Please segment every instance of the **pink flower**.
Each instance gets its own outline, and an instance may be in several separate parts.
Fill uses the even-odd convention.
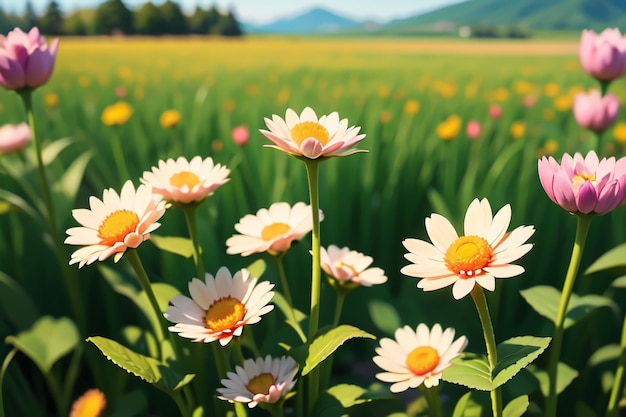
[[[121,85],[115,88],[115,96],[120,99],[124,99],[126,97],[127,93],[127,91],[125,87]]]
[[[0,154],[8,153],[22,149],[27,146],[31,138],[31,130],[28,124],[24,123],[21,123],[17,125],[6,124],[0,128]]]
[[[500,106],[496,104],[492,104],[489,108],[489,116],[493,119],[498,119],[500,118],[502,114],[502,110]]]
[[[534,96],[525,96],[522,101],[522,105],[523,103],[524,107],[531,108],[536,104],[537,100],[538,99]]]
[[[0,84],[9,90],[19,90],[25,88],[35,88],[44,84],[49,80],[54,67],[58,44],[58,38],[53,40],[48,48],[44,38],[40,34],[38,28],[34,27],[27,34],[17,27],[5,37],[0,35]]]
[[[232,139],[234,143],[240,146],[243,146],[247,144],[249,140],[249,131],[247,126],[243,125],[236,126],[231,132]]]
[[[598,34],[591,30],[582,30],[579,52],[579,59],[584,70],[596,79],[608,81],[623,76],[626,72],[626,38],[623,37],[619,29],[615,28],[607,28],[602,33]]]
[[[597,154],[591,150],[584,159],[580,153],[576,153],[573,158],[568,153],[564,154],[560,164],[552,157],[543,157],[538,162],[538,169],[541,184],[551,200],[555,203],[571,213],[596,214],[604,214],[614,209],[621,204],[626,196],[626,156],[616,161],[614,157],[604,158],[599,161]]]
[[[605,130],[612,124],[616,117],[619,107],[619,101],[617,97],[611,93],[609,93],[602,97],[599,90],[594,89],[586,93],[578,93],[575,98],[573,108],[573,112],[578,124],[584,128],[597,132],[601,132]]]
[[[480,136],[481,132],[481,126],[479,122],[475,120],[470,120],[472,121],[469,121],[466,127],[466,132],[467,136],[471,139],[476,139]]]

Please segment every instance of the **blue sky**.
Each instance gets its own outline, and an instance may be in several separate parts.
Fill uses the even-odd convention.
[[[177,0],[178,4],[186,11],[192,11],[197,4],[206,7],[214,4],[223,9],[233,8],[240,19],[252,23],[265,23],[279,18],[291,16],[316,6],[320,6],[350,18],[364,19],[373,19],[379,21],[386,21],[396,18],[407,17],[422,12],[434,9],[449,4],[456,3],[462,0],[317,0]],[[99,0],[57,0],[63,11],[67,13],[79,8],[91,8],[102,2]],[[5,11],[22,13],[27,0],[0,0],[0,6]],[[38,14],[44,10],[50,0],[30,0]],[[129,8],[135,8],[148,0],[123,0]],[[156,4],[162,3],[166,0],[151,0]]]

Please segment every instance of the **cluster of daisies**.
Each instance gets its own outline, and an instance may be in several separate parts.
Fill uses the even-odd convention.
[[[230,170],[208,158],[197,156],[189,161],[182,157],[160,162],[144,174],[137,189],[129,179],[119,194],[113,189],[104,190],[102,199],[91,196],[88,209],[77,209],[71,214],[83,226],[70,228],[65,243],[82,246],[71,255],[70,264],[87,265],[112,257],[116,263],[128,249],[135,249],[161,225],[157,222],[171,205],[182,207],[200,204],[219,187],[229,181]],[[424,279],[417,286],[429,292],[452,284],[454,298],[463,298],[476,284],[493,291],[496,278],[506,278],[520,274],[524,268],[509,263],[524,255],[532,246],[526,242],[535,229],[525,225],[507,233],[511,215],[510,206],[505,206],[493,216],[488,200],[474,200],[468,209],[465,219],[465,236],[459,237],[448,220],[436,213],[426,220],[426,228],[432,243],[409,238],[403,242],[409,252],[405,257],[412,263],[402,269],[403,274]],[[260,321],[262,316],[272,311],[273,284],[267,281],[260,282],[245,269],[232,273],[222,266],[215,275],[194,278],[188,283],[189,296],[176,295],[164,315],[173,325],[169,330],[195,342],[227,344],[242,333],[244,327]],[[396,331],[395,340],[382,338],[374,362],[385,371],[376,375],[380,380],[393,383],[391,390],[396,393],[423,385],[427,387],[438,385],[442,373],[468,344],[464,336],[454,340],[455,330],[435,324],[431,329],[420,323],[414,330],[407,326]],[[352,147],[363,138],[359,127],[348,127],[348,119],[340,119],[336,112],[318,118],[312,109],[306,108],[299,115],[289,108],[284,119],[276,115],[265,121],[268,129],[260,132],[273,142],[271,146],[299,158],[317,159],[348,155],[358,151]],[[226,241],[227,253],[245,256],[264,253],[279,257],[312,229],[312,208],[304,203],[278,202],[243,217],[234,227],[237,233]],[[254,408],[259,402],[275,403],[285,396],[295,384],[298,365],[291,357],[247,359],[222,381],[223,388],[218,389],[220,399],[243,402]],[[383,269],[371,267],[373,258],[348,248],[332,245],[321,249],[321,268],[336,286],[347,288],[380,284],[388,281]]]

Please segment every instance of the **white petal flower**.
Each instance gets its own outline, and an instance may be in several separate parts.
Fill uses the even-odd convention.
[[[89,201],[91,209],[76,209],[72,211],[72,216],[83,226],[70,228],[65,232],[69,235],[63,243],[83,246],[71,255],[70,265],[79,262],[79,268],[86,264],[91,264],[97,260],[102,261],[115,254],[114,261],[118,262],[128,247],[135,248],[150,237],[150,233],[161,225],[156,222],[165,213],[166,203],[161,196],[154,195],[149,186],[141,185],[135,190],[133,183],[129,180],[124,185],[119,196],[114,189],[108,189],[104,191],[102,200],[92,196]]]
[[[229,180],[228,176],[231,170],[219,164],[214,164],[212,158],[208,157],[203,160],[199,155],[188,161],[183,157],[179,157],[176,161],[170,158],[166,161],[160,160],[157,167],[153,167],[151,172],[145,171],[140,181],[145,184],[151,185],[154,193],[163,195],[164,198],[175,203],[187,204],[201,201]]]
[[[444,370],[450,366],[450,361],[460,354],[467,345],[467,338],[463,335],[453,342],[455,331],[452,327],[443,331],[441,325],[435,324],[430,331],[427,326],[422,323],[414,330],[408,326],[395,330],[395,340],[384,338],[380,340],[380,346],[375,350],[378,355],[372,359],[379,367],[386,371],[375,375],[380,381],[393,383],[389,389],[395,393],[403,392],[409,388],[418,388],[422,383],[428,388],[438,385]]]
[[[353,283],[364,286],[370,286],[386,282],[387,278],[381,268],[368,268],[374,260],[370,257],[359,252],[353,251],[346,247],[340,248],[334,245],[330,245],[327,249],[321,247],[321,267],[328,275],[341,283]]]
[[[259,130],[262,134],[272,141],[275,145],[267,145],[297,157],[304,157],[310,159],[315,159],[323,157],[346,156],[360,151],[356,149],[349,149],[365,137],[365,134],[359,134],[360,128],[353,126],[349,128],[347,119],[340,120],[337,112],[322,116],[318,119],[317,115],[310,107],[306,107],[299,116],[293,109],[287,109],[285,119],[273,114],[272,119],[265,118],[265,122],[269,130]]]
[[[227,267],[221,267],[215,277],[207,273],[204,282],[194,277],[189,284],[189,290],[191,298],[181,295],[176,296],[170,300],[170,305],[164,315],[167,320],[176,324],[168,329],[178,334],[182,337],[191,339],[195,342],[203,342],[208,343],[217,340],[224,346],[235,336],[240,336],[245,325],[257,323],[261,320],[261,316],[272,310],[274,306],[268,305],[274,294],[271,290],[275,286],[266,280],[257,284],[258,279],[252,277],[247,269],[239,270],[233,277]]]
[[[490,204],[487,199],[474,199],[467,210],[464,222],[465,236],[459,237],[453,226],[445,217],[435,214],[426,219],[426,228],[432,243],[416,239],[406,239],[402,243],[409,252],[404,257],[413,263],[404,267],[400,271],[407,276],[423,278],[416,286],[430,292],[453,284],[453,296],[458,299],[470,294],[476,283],[492,292],[495,287],[495,278],[509,278],[523,273],[525,268],[509,263],[522,257],[532,248],[533,244],[524,244],[536,230],[531,226],[520,226],[511,232],[507,232],[511,217],[510,205],[506,205],[493,216]]]
[[[259,403],[276,403],[290,391],[296,383],[295,376],[298,370],[298,366],[294,359],[290,357],[273,358],[269,355],[264,358],[248,359],[244,361],[243,367],[237,366],[235,372],[227,372],[227,378],[220,381],[224,387],[216,389],[220,394],[218,398],[232,402],[247,403],[249,408],[253,408]]]
[[[274,254],[287,251],[291,246],[293,241],[301,239],[304,235],[312,230],[312,211],[309,205],[298,201],[292,208],[287,202],[278,202],[273,204],[267,209],[259,209],[255,215],[246,215],[235,225],[235,229],[240,233],[229,238],[226,243],[228,254],[239,254],[246,256],[256,253],[268,252]],[[324,219],[320,210],[320,220]]]

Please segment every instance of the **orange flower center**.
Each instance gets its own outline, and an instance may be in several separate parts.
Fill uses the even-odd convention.
[[[110,214],[102,223],[98,229],[98,236],[101,240],[99,244],[103,245],[112,246],[118,242],[123,242],[125,237],[130,233],[135,231],[139,222],[139,217],[135,212],[123,209],[125,210],[118,210]]]
[[[246,386],[249,392],[256,394],[262,394],[267,395],[271,386],[275,383],[275,377],[270,373],[263,373],[254,377],[250,380]]]
[[[206,313],[205,318],[206,328],[214,332],[221,332],[225,330],[232,329],[237,323],[243,319],[247,311],[242,303],[238,299],[230,297],[225,297],[218,300],[211,305]]]
[[[291,135],[293,140],[298,146],[306,139],[312,137],[319,141],[322,145],[326,145],[329,140],[329,134],[326,128],[318,123],[309,121],[305,121],[307,122],[302,122],[294,126],[291,130]]]
[[[288,232],[292,228],[288,224],[280,222],[274,223],[263,228],[261,234],[261,238],[265,241],[270,241]]]
[[[440,358],[437,350],[430,346],[421,346],[414,349],[407,355],[406,364],[409,370],[414,374],[420,376],[425,375],[434,370],[440,362]]]
[[[190,191],[196,185],[200,182],[199,177],[195,174],[189,171],[182,171],[172,175],[170,179],[170,184],[175,187],[181,189],[186,185]]]
[[[448,249],[444,258],[447,267],[456,274],[462,277],[472,277],[484,273],[483,268],[488,265],[492,257],[493,249],[484,238],[476,236],[464,236],[457,239]]]

